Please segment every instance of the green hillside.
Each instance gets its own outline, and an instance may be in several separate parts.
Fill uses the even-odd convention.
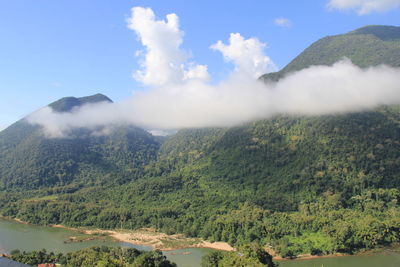
[[[323,255],[338,252],[352,253],[361,250],[390,245],[400,241],[400,106],[384,106],[363,112],[318,116],[278,116],[229,128],[184,129],[169,137],[161,144],[143,130],[122,128],[110,136],[56,140],[39,138],[32,133],[37,133],[37,127],[26,125],[31,134],[16,127],[6,140],[0,136],[7,153],[1,159],[3,188],[30,189],[20,192],[0,191],[0,214],[37,224],[63,224],[69,226],[91,226],[103,228],[117,228],[136,229],[142,227],[152,227],[167,233],[181,233],[214,241],[225,241],[239,247],[253,242],[272,247],[280,254],[287,257],[303,254]],[[397,46],[399,37],[398,27],[369,26],[328,40],[338,38],[344,42],[331,52],[325,48],[317,49],[321,41],[314,44],[287,66],[282,72],[317,64],[330,64],[349,54],[351,39],[357,45],[364,36]],[[384,57],[388,52],[382,49],[381,61],[367,59],[377,57],[372,51],[360,46],[354,52],[359,60],[358,65],[365,67],[382,63],[396,66],[400,59],[400,50],[392,50],[390,58]],[[60,183],[61,173],[70,178]],[[17,166],[10,172],[5,166]],[[66,165],[72,158],[75,165]]]
[[[97,184],[121,183],[135,178],[141,173],[144,165],[155,158],[160,145],[156,139],[144,130],[134,127],[113,127],[110,134],[102,136],[93,136],[89,130],[78,129],[72,134],[75,138],[47,138],[43,135],[41,127],[29,124],[23,118],[0,133],[0,189],[30,189],[55,186],[64,186],[72,183],[76,186],[85,186]],[[93,96],[78,98],[69,97],[61,99],[49,105],[57,112],[68,112],[74,107],[88,103],[92,103],[104,101],[111,102],[108,97],[98,94]]]
[[[104,228],[128,228],[153,227],[168,233],[183,233],[189,236],[199,236],[212,241],[225,241],[237,246],[253,242],[272,245],[280,254],[289,257],[302,253],[325,254],[337,252],[349,252],[386,245],[400,241],[400,190],[400,179],[398,173],[400,162],[400,106],[393,106],[368,112],[318,117],[302,117],[292,118],[282,116],[227,129],[212,129],[184,130],[169,138],[161,147],[157,161],[153,161],[144,167],[143,176],[129,183],[111,186],[97,185],[83,188],[75,192],[67,193],[61,190],[45,190],[0,194],[0,212],[6,216],[16,217],[35,224],[62,224],[70,226],[92,226]]]
[[[345,57],[349,58],[353,63],[363,68],[383,64],[395,67],[400,67],[400,27],[390,26],[367,26],[345,34],[325,37],[314,43],[281,70],[278,72],[266,74],[260,77],[265,81],[271,80],[276,81],[283,77],[290,72],[297,71],[315,65],[330,65]]]

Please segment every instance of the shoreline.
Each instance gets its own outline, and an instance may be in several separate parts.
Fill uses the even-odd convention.
[[[77,228],[64,226],[59,224],[47,225],[44,227],[60,228],[88,235],[104,235],[108,236],[114,240],[140,246],[145,246],[164,251],[169,251],[192,248],[206,248],[230,252],[237,250],[225,242],[211,242],[203,240],[200,238],[188,238],[181,234],[168,235],[162,232],[158,232],[153,228],[142,228],[135,230],[129,230],[119,229],[109,230],[93,228]],[[399,250],[400,244],[393,244],[392,246],[372,249],[358,252],[354,254],[337,253],[326,255],[318,255],[302,254],[292,259],[287,258],[283,258],[279,255],[271,248],[265,248],[266,251],[273,256],[273,260],[280,261],[302,260],[306,260],[352,256],[369,255],[383,253],[388,249]],[[21,220],[17,218],[13,218],[0,216],[0,219],[10,220],[19,223],[30,225],[30,223]]]
[[[152,228],[143,228],[135,230],[113,230],[78,228],[73,228],[58,224],[56,225],[47,225],[50,227],[61,228],[84,233],[90,235],[105,234],[117,241],[133,244],[133,245],[146,246],[163,251],[170,251],[189,248],[207,248],[225,251],[235,251],[235,249],[226,242],[213,242],[213,243],[197,238],[188,238],[181,234],[168,235],[164,233],[158,232]],[[173,243],[170,245],[164,244],[166,243]]]
[[[55,224],[51,225],[45,225],[45,227],[59,228],[66,229],[71,231],[89,235],[106,235],[116,241],[123,242],[135,245],[151,247],[153,249],[157,249],[163,251],[170,251],[191,248],[206,248],[224,251],[234,251],[237,250],[225,242],[211,242],[203,240],[200,238],[188,238],[181,234],[168,235],[162,232],[158,232],[153,228],[143,228],[135,230],[129,230],[121,229],[109,230],[94,228],[86,228],[84,227],[80,228],[70,227],[59,224]],[[21,220],[17,218],[13,218],[0,216],[1,219],[10,220],[23,224],[30,225],[30,223]]]
[[[382,247],[366,250],[360,251],[353,254],[340,253],[336,253],[325,255],[321,255],[301,254],[297,256],[298,257],[292,259],[288,258],[283,258],[279,256],[275,257],[272,258],[277,261],[306,260],[320,259],[327,258],[345,257],[360,256],[372,256],[377,254],[394,253],[399,253],[400,251],[400,243],[395,243],[390,246],[386,247]]]
[[[225,251],[232,251],[236,250],[227,243],[223,242],[215,242],[213,243],[196,238],[191,238],[185,237],[181,234],[169,235],[151,230],[150,231],[144,228],[132,231],[122,230],[85,230],[85,234],[105,233],[114,239],[122,242],[129,243],[135,245],[142,245],[151,247],[154,249],[158,249],[162,251],[171,251],[180,249],[193,248],[207,248]],[[172,243],[176,242],[179,244],[172,244],[170,247],[163,242]]]
[[[273,260],[279,261],[283,261],[302,260],[310,260],[315,259],[332,258],[340,257],[353,256],[358,256],[363,254],[364,253],[354,254],[335,253],[334,254],[322,255],[321,255],[301,254],[294,258],[283,258],[280,256],[273,257]]]

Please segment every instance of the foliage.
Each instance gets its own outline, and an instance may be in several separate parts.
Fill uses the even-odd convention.
[[[251,243],[274,247],[282,256],[293,257],[299,254],[328,254],[338,252],[351,252],[400,242],[400,140],[400,106],[383,106],[371,111],[310,117],[289,117],[283,115],[230,128],[185,129],[161,141],[139,128],[118,127],[108,136],[90,136],[80,131],[75,138],[47,139],[40,135],[40,128],[20,121],[0,133],[0,214],[36,224],[62,224],[68,226],[87,226],[109,229],[116,228],[135,229],[149,226],[170,234],[181,233],[191,237],[200,237],[212,241],[224,241],[239,247]],[[326,38],[314,44],[284,69],[282,73],[315,64],[331,64],[344,55],[363,67],[383,63],[399,67],[398,27],[378,27],[363,28],[344,35]],[[213,254],[209,261],[220,261],[224,254]],[[382,46],[387,47],[380,53],[373,52]]]
[[[144,165],[155,159],[160,143],[152,136],[144,130],[134,127],[113,127],[108,135],[93,136],[90,132],[83,130],[77,130],[71,133],[72,137],[66,138],[46,138],[38,126],[33,126],[22,120],[14,124],[0,133],[0,189],[7,190],[35,189],[39,188],[72,185],[77,187],[100,184],[121,184],[136,178],[142,174]]]
[[[48,105],[54,110],[52,111],[61,112],[66,112],[71,111],[74,107],[78,107],[87,104],[91,103],[106,102],[112,102],[112,100],[108,98],[108,97],[101,94],[97,94],[93,95],[79,98],[72,97],[68,97],[62,98]]]
[[[21,252],[18,250],[11,251],[11,259],[25,264],[34,265],[45,263],[55,263],[67,267],[89,267],[94,266],[99,267],[101,266],[114,267],[173,267],[177,264],[172,263],[163,256],[161,251],[140,251],[134,248],[114,248],[104,246],[100,247],[92,247],[65,254],[60,253],[55,255],[53,252],[48,253],[44,250],[28,252]]]
[[[232,267],[251,266],[255,267],[262,266],[274,267],[278,265],[273,263],[272,258],[266,251],[256,244],[249,244],[239,248],[236,252],[226,252],[216,251],[212,252],[207,255],[203,256],[202,261],[202,267]]]
[[[20,192],[0,192],[0,213],[5,216],[15,217],[34,224],[63,224],[69,226],[90,226],[110,229],[115,228],[137,229],[143,227],[152,227],[167,233],[182,233],[192,237],[200,237],[212,241],[225,241],[237,246],[253,242],[274,247],[281,254],[290,257],[305,253],[314,254],[328,254],[336,252],[350,252],[389,244],[400,241],[399,232],[399,153],[400,139],[398,107],[381,107],[375,111],[342,115],[315,117],[279,117],[227,129],[212,129],[184,130],[166,140],[159,152],[158,159],[145,165],[141,176],[121,185],[96,185],[56,187]]]
[[[331,65],[345,57],[349,58],[353,63],[363,68],[377,65],[384,64],[396,67],[400,67],[400,27],[390,26],[367,26],[345,34],[325,37],[314,43],[279,72],[271,73],[263,75],[261,79],[265,81],[276,81],[291,72],[297,71],[315,65]]]

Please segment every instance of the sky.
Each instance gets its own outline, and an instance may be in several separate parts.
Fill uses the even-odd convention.
[[[179,21],[180,36],[177,40],[185,58],[189,63],[183,75],[198,74],[199,66],[207,66],[207,78],[210,83],[217,83],[224,80],[240,66],[247,66],[229,50],[229,42],[234,38],[244,41],[249,40],[257,47],[263,49],[267,63],[266,71],[278,70],[283,67],[312,43],[325,36],[345,33],[366,25],[400,25],[400,0],[262,0],[198,1],[170,0],[166,1],[154,0],[84,0],[0,0],[0,129],[44,106],[62,97],[69,96],[79,97],[102,92],[116,102],[123,101],[138,92],[143,92],[150,85],[143,72],[144,49],[143,37],[145,33],[140,34],[141,28],[130,22],[133,7],[151,8],[156,21],[167,21],[167,14],[175,14]]]

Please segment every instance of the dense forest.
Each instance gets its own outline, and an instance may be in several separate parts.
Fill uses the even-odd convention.
[[[228,252],[216,251],[212,252],[207,255],[203,256],[201,264],[202,267],[240,267],[244,266],[261,267],[275,267],[280,266],[272,261],[272,256],[267,253],[262,247],[253,243],[242,246],[238,248],[238,252]]]
[[[57,254],[43,250],[27,252],[22,252],[14,249],[8,257],[13,260],[22,263],[28,264],[34,266],[45,263],[52,263],[64,267],[99,267],[103,266],[112,267],[173,267],[178,265],[169,261],[159,250],[151,251],[141,251],[134,248],[126,248],[101,246],[88,248],[65,254],[59,253]],[[215,251],[203,257],[201,264],[204,267],[240,267],[244,266],[261,267],[274,267],[278,266],[272,260],[272,256],[267,253],[263,248],[256,244],[249,244],[239,248],[239,252],[229,252]]]
[[[351,113],[301,117],[282,115],[229,128],[184,129],[166,138],[157,138],[139,128],[122,126],[114,128],[110,135],[93,137],[85,134],[71,138],[46,138],[40,135],[40,128],[28,124],[22,120],[0,133],[0,214],[35,224],[61,224],[74,227],[79,226],[97,227],[107,229],[135,229],[149,226],[170,234],[179,233],[212,241],[226,241],[238,248],[253,243],[273,249],[280,255],[290,258],[300,254],[324,255],[338,252],[353,253],[357,251],[393,244],[400,241],[400,106],[383,106],[374,110]],[[343,35],[322,39],[323,45],[334,47],[345,39],[354,40],[353,45],[358,47],[361,36],[392,47],[384,52],[396,54],[387,64],[397,65],[400,27],[368,27]],[[304,62],[304,68],[314,60],[315,48],[320,46],[318,41],[291,63]],[[53,103],[62,112],[81,103],[69,98]],[[228,266],[232,258],[223,253],[214,253],[207,261],[220,261],[222,266]],[[330,54],[319,64],[330,64],[330,58],[340,59],[339,55]],[[370,65],[386,63],[386,57],[364,63]],[[347,43],[338,46],[351,50],[351,46]],[[340,55],[352,56],[338,51]],[[368,54],[370,50],[361,50]]]
[[[296,71],[315,65],[332,65],[340,59],[345,57],[350,59],[354,64],[363,68],[384,64],[395,67],[400,67],[400,32],[399,27],[393,26],[383,26],[376,25],[372,26],[367,26],[348,33],[334,36],[328,36],[319,40],[313,44],[291,62],[278,72],[270,73],[264,75],[260,78],[265,81],[271,80],[276,81],[283,77],[289,73]]]
[[[80,129],[70,132],[66,138],[49,138],[43,134],[43,130],[37,125],[29,124],[26,119],[22,119],[0,132],[0,190],[7,191],[48,187],[68,186],[72,183],[77,186],[89,186],[103,184],[114,185],[124,183],[140,175],[144,165],[155,159],[160,146],[159,141],[145,130],[131,126],[114,126],[109,128],[107,135],[98,135],[93,133],[100,132],[105,129]],[[61,112],[68,112],[77,106],[91,103],[112,101],[98,93],[92,96],[79,98],[67,97],[50,104],[54,111]]]
[[[56,254],[52,252],[48,252],[44,250],[28,252],[21,252],[18,250],[11,251],[10,259],[33,266],[37,266],[39,264],[53,263],[63,267],[98,267],[102,266],[113,267],[176,267],[176,263],[172,263],[163,256],[161,251],[140,251],[134,248],[114,248],[103,246],[99,247],[92,247],[65,254],[60,253]]]
[[[143,168],[144,176],[127,183],[113,186],[103,185],[82,187],[78,184],[19,192],[4,192],[0,194],[1,212],[4,216],[16,217],[28,222],[38,224],[62,224],[70,226],[92,226],[104,228],[122,228],[133,229],[151,226],[168,233],[184,233],[189,236],[199,236],[212,241],[226,241],[234,245],[256,242],[276,248],[281,255],[289,257],[304,253],[317,254],[327,254],[337,252],[352,252],[362,249],[399,242],[400,225],[399,194],[399,146],[400,134],[398,121],[399,107],[383,107],[378,111],[310,118],[296,118],[280,117],[228,129],[184,130],[166,140],[159,151],[158,160],[151,162]]]

